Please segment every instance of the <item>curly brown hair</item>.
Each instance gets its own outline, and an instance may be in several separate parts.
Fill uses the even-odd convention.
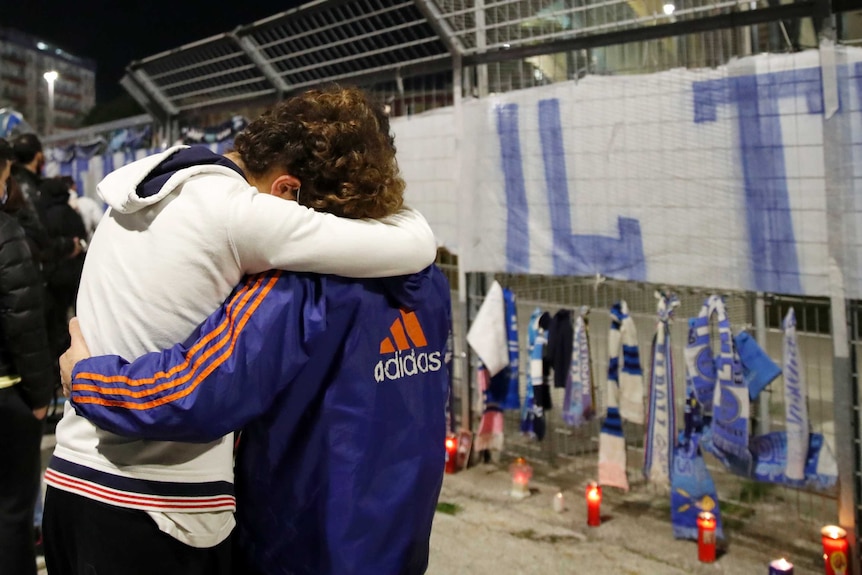
[[[394,213],[402,206],[405,184],[399,173],[388,118],[383,109],[356,87],[334,87],[308,91],[283,101],[254,121],[234,139],[234,147],[251,176],[260,177],[276,168],[284,169],[301,181],[300,203],[312,209],[350,218],[380,218]]]

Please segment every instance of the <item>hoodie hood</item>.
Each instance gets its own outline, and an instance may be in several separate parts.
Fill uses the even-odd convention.
[[[99,196],[113,209],[121,213],[132,213],[159,202],[194,175],[205,173],[218,173],[245,180],[242,170],[233,162],[223,156],[214,153],[204,146],[176,146],[119,168],[104,178],[97,188]]]
[[[430,297],[439,297],[443,295],[449,297],[449,287],[448,282],[440,270],[436,266],[432,265],[413,275],[383,278],[382,282],[387,293],[400,307],[407,309],[415,309],[420,302]]]

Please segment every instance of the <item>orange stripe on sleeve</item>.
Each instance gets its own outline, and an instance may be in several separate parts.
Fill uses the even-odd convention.
[[[269,281],[260,295],[251,306],[240,322],[233,334],[229,348],[194,379],[188,387],[167,396],[144,403],[138,403],[119,400],[113,400],[87,396],[76,398],[75,403],[86,403],[114,407],[119,407],[134,410],[145,410],[160,406],[182,398],[192,393],[202,381],[230,357],[235,347],[236,340],[255,311],[277,281],[279,273]]]
[[[84,379],[106,383],[123,383],[130,387],[134,387],[151,384],[163,379],[171,377],[189,368],[195,353],[199,352],[212,340],[225,332],[235,316],[237,309],[241,310],[251,298],[262,283],[263,278],[259,278],[250,289],[247,285],[235,295],[227,307],[226,316],[216,329],[205,337],[188,351],[184,362],[172,368],[166,372],[158,372],[151,377],[145,378],[133,379],[120,375],[107,376],[97,373],[89,373],[83,372],[78,374],[76,379]],[[203,358],[197,357],[191,367],[193,371],[200,363]],[[217,348],[229,340],[226,336],[223,341],[216,343]]]

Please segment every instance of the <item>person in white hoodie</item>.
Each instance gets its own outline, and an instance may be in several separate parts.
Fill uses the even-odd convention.
[[[357,88],[333,88],[305,93],[281,102],[236,137],[234,151],[220,157],[201,147],[175,147],[123,167],[107,176],[97,190],[110,208],[98,226],[86,258],[77,304],[80,327],[93,355],[114,354],[132,359],[184,339],[223,301],[244,275],[274,268],[362,277],[391,276],[418,272],[432,263],[436,254],[434,235],[418,212],[406,208],[380,221],[350,219],[354,208],[373,198],[391,214],[393,206],[379,200],[388,194],[399,206],[404,183],[399,174],[387,117]],[[230,572],[230,534],[235,524],[232,462],[233,436],[204,444],[131,440],[102,431],[68,407],[56,430],[57,446],[46,473],[47,491],[44,524],[46,559],[51,575],[221,574]],[[330,214],[315,212],[325,197]],[[343,208],[332,209],[332,197],[338,198]]]

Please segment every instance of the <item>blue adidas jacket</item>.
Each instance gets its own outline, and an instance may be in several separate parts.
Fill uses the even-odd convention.
[[[150,353],[130,363],[117,356],[96,357],[80,362],[73,373],[72,400],[76,410],[99,426],[118,434],[155,440],[209,441],[243,428],[236,465],[238,543],[251,569],[263,574],[419,574],[427,568],[430,530],[443,475],[446,401],[449,389],[444,357],[450,322],[449,286],[441,272],[434,266],[410,277],[367,280],[273,272],[248,277],[186,343],[160,353]]]

